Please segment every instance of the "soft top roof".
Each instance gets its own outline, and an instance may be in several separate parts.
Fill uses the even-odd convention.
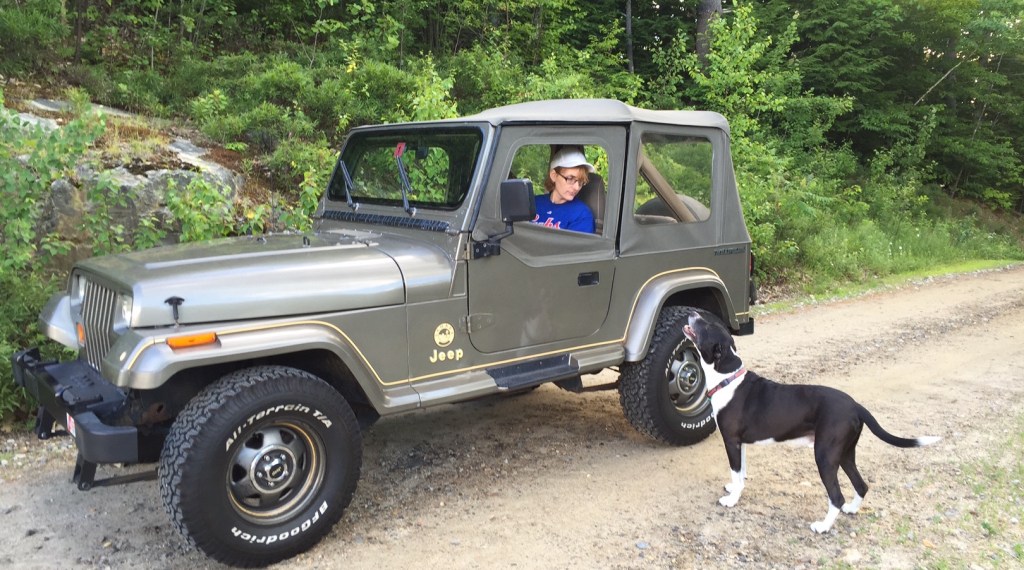
[[[728,123],[720,113],[705,111],[667,110],[651,110],[634,107],[618,101],[609,99],[561,99],[529,102],[499,107],[458,119],[462,121],[483,120],[495,125],[506,123],[557,123],[632,122],[636,121],[665,124],[715,127],[728,131]]]
[[[670,110],[650,110],[634,107],[613,99],[559,99],[520,103],[486,110],[476,114],[457,118],[403,124],[415,124],[419,125],[485,122],[495,125],[518,123],[536,124],[541,123],[619,123],[644,122],[660,124],[711,127],[729,131],[728,121],[719,113],[706,111]],[[374,124],[356,129],[375,128]]]

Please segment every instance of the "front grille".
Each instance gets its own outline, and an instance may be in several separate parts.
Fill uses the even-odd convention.
[[[84,353],[87,362],[99,371],[101,360],[111,347],[114,336],[113,331],[117,296],[115,292],[86,279],[83,293],[82,308],[82,318],[85,331],[85,342]]]

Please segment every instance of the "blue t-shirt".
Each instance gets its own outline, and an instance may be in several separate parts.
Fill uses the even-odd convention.
[[[575,200],[560,204],[554,204],[550,198],[550,194],[535,195],[535,200],[537,215],[533,222],[548,227],[589,233],[593,233],[595,229],[593,215],[589,208],[583,203]]]

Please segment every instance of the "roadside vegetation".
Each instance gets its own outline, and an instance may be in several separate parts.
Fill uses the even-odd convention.
[[[171,125],[199,132],[259,189],[230,200],[209,184],[190,185],[168,200],[169,220],[145,220],[130,231],[116,219],[117,205],[132,200],[112,184],[99,184],[89,197],[84,230],[96,255],[153,246],[173,228],[185,241],[287,228],[306,229],[340,142],[349,129],[362,124],[454,117],[509,103],[548,98],[610,97],[648,108],[694,108],[721,111],[733,126],[735,168],[755,249],[759,282],[766,291],[825,293],[890,276],[979,260],[1023,260],[1024,131],[1024,0],[811,2],[798,0],[644,3],[627,0],[406,0],[296,0],[267,3],[238,0],[97,2],[92,0],[0,0],[0,102],[16,110],[30,97],[61,98],[71,103],[57,132],[24,126],[7,108],[0,116],[0,296],[0,418],[23,419],[26,403],[10,381],[10,353],[40,341],[34,320],[47,295],[64,286],[62,263],[70,246],[58,233],[40,231],[38,221],[54,180],[73,177],[75,164],[127,162],[150,155]],[[151,123],[97,114],[92,102],[120,108],[154,119]]]

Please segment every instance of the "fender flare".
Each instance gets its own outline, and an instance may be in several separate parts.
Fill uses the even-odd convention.
[[[199,327],[176,330],[174,335],[140,336],[133,334],[125,334],[108,354],[103,363],[104,372],[118,387],[144,390],[158,388],[177,373],[190,369],[240,361],[256,355],[270,357],[312,350],[323,350],[334,354],[349,370],[376,410],[417,407],[419,402],[418,395],[405,380],[385,382],[352,340],[343,330],[332,324],[317,319],[260,324],[216,330],[217,341],[214,345],[178,350],[171,349],[166,342],[168,337],[201,332]],[[117,359],[116,355],[122,355],[121,361],[110,362]],[[123,345],[131,347],[124,351]]]
[[[726,287],[717,273],[707,268],[687,268],[663,273],[653,277],[643,285],[637,295],[626,330],[624,340],[625,362],[635,362],[643,359],[647,352],[661,310],[672,296],[682,292],[704,290],[712,293],[718,306],[697,306],[715,312],[734,329],[739,324]]]

